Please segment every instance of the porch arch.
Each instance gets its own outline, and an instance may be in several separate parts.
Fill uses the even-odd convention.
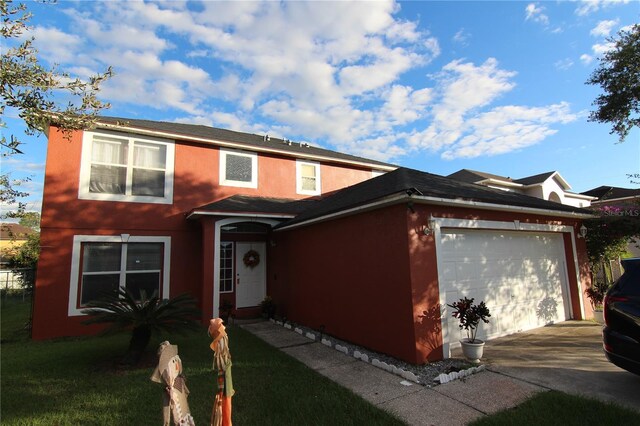
[[[210,314],[210,318],[214,318],[218,317],[220,301],[220,245],[221,239],[220,239],[222,228],[221,227],[236,223],[249,222],[266,224],[272,227],[280,223],[280,221],[268,218],[252,217],[231,217],[215,221],[214,240],[214,254],[213,287],[213,310]]]

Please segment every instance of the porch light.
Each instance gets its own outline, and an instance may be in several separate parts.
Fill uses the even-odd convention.
[[[586,226],[583,224],[579,229],[579,233],[577,237],[580,238],[585,238],[587,234],[588,231]]]
[[[433,234],[435,225],[435,220],[432,218],[428,220],[426,225],[423,227],[422,232],[423,234],[428,236]]]

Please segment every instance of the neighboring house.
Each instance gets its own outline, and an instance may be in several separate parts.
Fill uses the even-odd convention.
[[[21,246],[28,241],[28,237],[36,232],[31,228],[15,223],[0,223],[0,289],[6,290],[15,289],[22,289],[24,281],[24,274],[18,270],[10,267],[11,261]]]
[[[538,198],[576,207],[588,207],[595,198],[584,193],[580,194],[576,193],[570,191],[571,187],[561,175],[557,171],[549,172],[517,179],[481,172],[466,169],[462,169],[454,173],[447,176],[447,177],[465,182],[479,184],[502,190],[517,192]]]
[[[204,321],[217,315],[224,302],[234,303],[237,316],[258,314],[258,306],[266,295],[273,296],[279,315],[334,336],[417,364],[446,357],[461,334],[446,305],[466,295],[486,302],[492,311],[491,323],[482,327],[478,336],[492,338],[566,319],[584,319],[592,315],[583,293],[590,283],[585,243],[575,232],[591,214],[587,210],[387,164],[277,139],[193,125],[103,118],[94,131],[78,132],[67,142],[53,126],[50,131],[41,227],[42,251],[40,256],[32,335],[37,339],[91,333],[97,329],[83,326],[82,307],[102,290],[124,285],[133,290],[159,290],[164,298],[188,292],[199,299]]]
[[[1,263],[3,267],[8,264],[10,259],[23,244],[28,240],[28,236],[36,232],[33,229],[16,223],[0,223],[0,247]]]
[[[596,198],[591,203],[591,207],[601,215],[615,217],[627,217],[633,220],[640,220],[640,189],[636,189],[606,186],[601,186],[581,193],[584,195]],[[618,259],[610,262],[612,274],[612,279],[617,279],[623,272],[622,267]],[[628,245],[627,250],[632,257],[640,257],[640,237],[639,235],[637,241]]]

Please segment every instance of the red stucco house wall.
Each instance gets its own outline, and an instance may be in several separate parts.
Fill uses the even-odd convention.
[[[80,172],[83,144],[83,132],[74,132],[69,140],[52,125],[49,132],[41,227],[42,249],[38,269],[33,324],[33,338],[38,339],[94,333],[95,329],[81,324],[85,317],[68,315],[73,236],[78,235],[94,235],[117,236],[124,234],[135,236],[162,236],[171,238],[170,279],[170,295],[176,295],[186,292],[200,298],[201,308],[206,318],[214,315],[212,303],[213,269],[213,231],[211,219],[187,220],[188,213],[198,206],[237,194],[294,199],[309,197],[296,193],[296,157],[258,152],[258,188],[243,188],[219,185],[220,146],[212,142],[194,142],[187,137],[166,140],[175,141],[175,163],[173,173],[173,202],[169,204],[152,204],[135,202],[103,201],[79,199]],[[321,164],[322,192],[326,193],[371,178],[374,166],[315,160]],[[127,135],[131,133],[100,129],[101,134]]]
[[[591,317],[590,307],[584,303],[584,291],[590,283],[585,243],[575,234],[586,214],[578,209],[452,180],[438,176],[285,141],[199,126],[133,120],[125,123],[109,118],[91,132],[74,132],[68,140],[54,127],[50,128],[41,227],[41,253],[34,301],[33,338],[38,339],[95,333],[99,328],[82,325],[81,286],[92,271],[89,265],[85,274],[83,247],[92,243],[125,247],[133,243],[151,241],[162,246],[162,261],[158,275],[162,298],[188,293],[198,300],[203,322],[218,315],[221,303],[239,301],[241,256],[237,248],[255,244],[263,248],[264,292],[275,300],[279,315],[322,332],[416,364],[447,358],[452,339],[443,317],[441,233],[454,228],[552,236],[562,246],[567,288],[563,301],[571,308],[566,317],[580,319]],[[128,139],[132,151],[137,142],[166,146],[163,199],[132,198],[87,188],[87,170],[100,169],[106,161],[109,173],[122,166],[106,155],[99,161],[92,157],[93,137]],[[253,159],[251,169],[256,185],[232,186],[221,181],[223,158],[229,158],[229,149]],[[234,243],[233,274],[231,290],[221,291],[222,250],[221,242]],[[302,193],[299,188],[300,161],[315,164],[316,182],[322,188],[319,194]],[[259,314],[258,300],[235,311],[238,316]],[[129,163],[126,174],[131,177],[135,170]],[[388,173],[373,180],[380,170]],[[120,266],[119,277],[128,273]]]

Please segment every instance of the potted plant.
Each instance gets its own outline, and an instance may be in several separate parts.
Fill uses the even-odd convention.
[[[610,286],[606,281],[595,281],[590,287],[586,289],[585,293],[590,300],[590,303],[593,309],[594,315],[594,320],[599,324],[604,324],[603,313],[603,301],[606,293]]]
[[[231,302],[225,299],[226,300],[223,300],[219,309],[220,318],[221,318],[226,326],[229,322],[229,318],[233,316],[233,312],[234,306]]]
[[[272,298],[270,296],[266,296],[260,304],[261,309],[263,317],[267,319],[272,319],[275,315],[276,309],[276,305]]]
[[[462,348],[463,354],[467,360],[473,363],[479,363],[483,353],[484,341],[476,338],[478,326],[480,322],[489,323],[490,311],[483,301],[478,304],[474,304],[474,298],[469,299],[464,296],[459,301],[446,305],[454,309],[451,315],[459,320],[459,328],[466,330],[467,338],[460,340]]]

